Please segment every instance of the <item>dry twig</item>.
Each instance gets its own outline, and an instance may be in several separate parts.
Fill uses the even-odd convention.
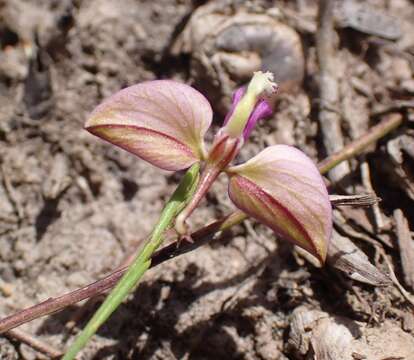
[[[408,224],[408,222],[403,213],[399,208],[394,211],[394,216],[396,227],[397,236],[400,254],[401,260],[402,269],[404,276],[404,280],[406,284],[412,289],[414,289],[414,245]]]
[[[370,170],[368,162],[364,159],[361,164],[360,166],[361,172],[361,176],[363,185],[368,192],[375,194],[374,188],[373,188],[371,180]],[[380,232],[384,229],[384,223],[379,205],[378,206],[378,203],[372,205],[372,209],[375,221],[376,230]]]
[[[402,295],[408,302],[413,308],[414,306],[414,299],[412,295],[403,287],[399,281],[396,276],[392,265],[390,261],[387,257],[385,253],[383,253],[382,256],[387,265],[389,272],[390,277],[393,282],[395,286],[400,292]]]
[[[364,207],[376,205],[382,200],[373,193],[366,193],[368,194],[345,195],[330,195],[329,198],[331,203],[333,207],[349,206],[356,207]]]
[[[334,0],[321,0],[319,5],[318,24],[318,28],[316,36],[316,42],[317,54],[320,71],[319,81],[320,89],[320,103],[319,120],[323,137],[323,140],[328,156],[340,150],[344,147],[344,141],[342,136],[340,115],[337,110],[339,102],[339,89],[337,75],[337,67],[335,53],[335,42],[334,19],[333,15],[334,7]],[[330,170],[329,174],[332,181],[337,182],[344,178],[351,171],[348,162],[344,162],[334,169]]]
[[[402,114],[394,113],[378,124],[370,129],[366,134],[348,144],[341,150],[329,156],[320,162],[318,166],[322,174],[330,170],[338,164],[346,159],[348,159],[358,154],[369,145],[374,143],[394,129],[398,127],[403,121]]]
[[[52,358],[57,358],[63,355],[61,351],[55,349],[51,346],[46,343],[19,329],[11,329],[5,334],[8,338],[16,340],[29,346],[35,350]]]
[[[331,243],[329,247],[327,260],[330,265],[336,269],[346,274],[350,278],[365,283],[376,286],[387,286],[391,284],[390,278],[377,269],[375,266],[370,263],[367,256],[351,241],[347,238],[340,235],[334,229],[332,236]]]
[[[126,271],[128,267],[126,266],[115,271],[104,278],[86,286],[58,297],[54,298],[50,298],[40,303],[0,320],[0,333],[3,333],[22,324],[33,320],[39,317],[51,314],[83,300],[100,294],[113,287]],[[235,224],[240,222],[240,218],[244,218],[247,216],[240,212],[236,212],[224,218],[214,222],[195,232],[191,236],[193,242],[177,241],[163,248],[155,253],[152,258],[151,267],[155,267],[161,263],[180,255],[184,254],[201,246],[212,239],[216,233],[220,231],[224,228],[230,227]]]

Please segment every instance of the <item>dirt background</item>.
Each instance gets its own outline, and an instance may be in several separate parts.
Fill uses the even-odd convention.
[[[251,58],[272,67],[284,86],[276,114],[255,130],[238,161],[247,159],[269,144],[282,143],[296,145],[316,160],[325,157],[324,139],[318,124],[318,69],[315,52],[317,1],[222,1],[213,11],[200,1],[176,0],[143,1],[77,0],[0,0],[0,315],[7,315],[40,301],[86,285],[114,269],[150,230],[180,176],[162,171],[89,135],[82,127],[89,112],[104,98],[125,86],[156,78],[173,78],[194,85],[212,99],[218,114],[213,129],[219,127],[231,92],[246,79]],[[315,268],[288,244],[277,241],[270,230],[249,220],[219,240],[149,271],[141,286],[101,329],[84,351],[82,359],[373,359],[414,359],[414,319],[412,305],[395,286],[378,287],[355,281],[333,267]],[[410,277],[402,269],[393,213],[399,207],[414,230],[413,136],[413,115],[410,102],[414,93],[414,4],[408,0],[371,0],[366,3],[370,26],[355,15],[347,15],[348,24],[337,14],[337,71],[341,92],[340,109],[343,139],[346,144],[389,115],[403,116],[404,124],[378,143],[364,156],[351,161],[345,181],[332,192],[365,192],[368,184],[361,179],[361,163],[365,161],[371,170],[371,185],[381,198],[380,215],[384,225],[379,227],[371,209],[344,210],[337,214],[336,230],[361,248],[382,273],[388,274],[387,259],[403,286],[410,290]],[[277,63],[280,48],[267,41],[257,48],[225,50],[214,47],[215,29],[203,16],[213,13],[230,18],[240,11],[249,19],[258,14],[280,21],[278,44],[292,52],[292,65]],[[74,306],[59,313],[24,325],[22,329],[62,351],[74,337],[66,326],[78,309]],[[234,209],[227,196],[225,177],[219,180],[190,221],[194,230]],[[0,359],[28,359],[45,358],[26,345],[4,338],[0,340]],[[203,41],[183,35],[191,26],[207,34]],[[90,308],[74,330],[81,328],[95,308]],[[208,61],[219,58],[221,66],[212,66]],[[296,53],[296,41],[304,50]],[[330,350],[318,355],[321,346]]]

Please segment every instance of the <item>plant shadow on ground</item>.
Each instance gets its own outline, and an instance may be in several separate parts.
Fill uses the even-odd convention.
[[[291,253],[291,245],[281,241],[276,251],[270,252],[259,262],[250,266],[243,272],[227,280],[216,282],[200,282],[202,278],[200,268],[194,263],[188,263],[181,280],[175,281],[156,280],[152,282],[143,282],[133,296],[118,309],[98,332],[101,337],[115,340],[117,344],[104,346],[94,355],[93,359],[115,358],[153,359],[160,350],[170,354],[170,358],[183,358],[198,359],[211,357],[241,359],[246,355],[241,351],[240,343],[246,338],[256,337],[253,319],[243,314],[244,310],[252,307],[259,306],[273,313],[280,311],[288,315],[299,305],[308,303],[305,292],[297,292],[297,287],[312,288],[316,299],[321,305],[326,302],[325,295],[329,280],[319,269],[308,271],[306,267],[299,267]],[[214,292],[224,291],[230,288],[234,288],[230,295],[219,296],[214,300],[219,302],[209,314],[200,321],[189,320],[190,325],[182,331],[177,329],[177,324],[181,321],[181,317],[203,297]],[[44,321],[38,333],[57,334],[67,332],[63,324],[69,321],[77,307],[73,306],[57,314],[52,315]],[[96,308],[91,306],[78,327],[82,328],[87,320]],[[211,246],[231,246],[231,238],[228,243],[215,240]],[[247,291],[240,290],[246,282],[252,283]],[[228,333],[227,328],[233,328],[239,339],[235,340],[234,334]],[[288,269],[288,277],[281,279],[281,271]],[[200,304],[197,309],[204,311],[206,304]],[[289,329],[287,324],[283,331]],[[338,302],[339,307],[344,302]]]
[[[168,352],[177,359],[186,356],[193,359],[210,357],[244,358],[245,354],[240,349],[240,343],[235,341],[234,337],[225,328],[233,328],[241,339],[250,336],[255,336],[253,320],[243,315],[243,310],[253,306],[261,306],[271,311],[279,309],[278,301],[290,296],[282,293],[275,298],[266,295],[275,284],[286,261],[292,262],[290,258],[286,259],[285,253],[290,247],[286,244],[273,253],[269,253],[259,262],[250,266],[243,272],[227,280],[216,282],[203,282],[200,268],[194,263],[189,263],[180,281],[170,281],[156,280],[149,283],[143,282],[133,296],[118,309],[98,332],[100,336],[116,340],[116,344],[102,347],[95,355],[93,359],[113,358],[152,359],[160,349]],[[230,288],[235,289],[228,295],[222,295],[212,300],[218,302],[203,320],[193,323],[194,320],[188,320],[189,326],[182,331],[176,329],[182,315],[192,306],[197,306],[196,302],[213,292],[225,291]],[[70,320],[76,307],[71,307],[59,313],[48,316],[37,333],[59,334],[67,331],[62,324]],[[88,309],[78,328],[82,328],[96,307]],[[246,282],[252,283],[247,293],[240,290]],[[282,306],[285,310],[290,312],[297,301],[291,304]],[[200,304],[197,309],[204,311],[206,304]],[[215,241],[215,246],[229,246],[220,241],[220,245]]]

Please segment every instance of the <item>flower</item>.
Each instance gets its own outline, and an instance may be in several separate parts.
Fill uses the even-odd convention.
[[[205,97],[190,86],[169,80],[159,80],[146,82],[123,89],[105,101],[94,110],[84,126],[89,132],[114,144],[163,169],[175,171],[187,168],[197,162],[205,161],[196,192],[187,206],[176,219],[176,230],[183,235],[187,233],[186,221],[222,170],[229,175],[229,195],[236,207],[272,229],[281,237],[300,246],[324,262],[332,229],[332,211],[327,190],[320,174],[312,160],[296,148],[284,145],[270,146],[245,163],[235,166],[229,166],[258,121],[272,114],[271,98],[278,90],[271,73],[256,72],[248,85],[235,92],[232,105],[221,129],[217,132],[210,150],[207,154],[203,140],[212,120],[212,109]]]
[[[231,109],[225,119],[223,126],[223,130],[232,137],[238,137],[242,134],[245,141],[254,127],[258,120],[270,116],[272,113],[272,109],[266,97],[270,97],[277,92],[277,85],[273,81],[273,74],[269,73],[256,72],[253,77],[247,88],[243,87],[235,92]]]

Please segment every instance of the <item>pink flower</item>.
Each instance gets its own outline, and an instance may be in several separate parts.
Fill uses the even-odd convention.
[[[177,230],[182,233],[186,232],[185,222],[221,171],[229,174],[229,195],[234,204],[245,213],[273,229],[277,235],[302,247],[324,262],[332,229],[332,211],[327,190],[316,166],[304,153],[293,147],[282,145],[268,147],[247,162],[233,167],[229,166],[259,120],[272,114],[269,98],[278,90],[271,73],[257,72],[253,77],[248,86],[240,89],[234,94],[232,106],[208,153],[205,149],[204,136],[210,126],[213,114],[210,104],[201,93],[187,85],[169,80],[159,80],[142,83],[122,90],[105,101],[93,111],[85,126],[88,131],[130,152],[160,168],[174,171],[187,168],[197,162],[205,162],[196,193],[188,205],[179,216],[176,223]]]

